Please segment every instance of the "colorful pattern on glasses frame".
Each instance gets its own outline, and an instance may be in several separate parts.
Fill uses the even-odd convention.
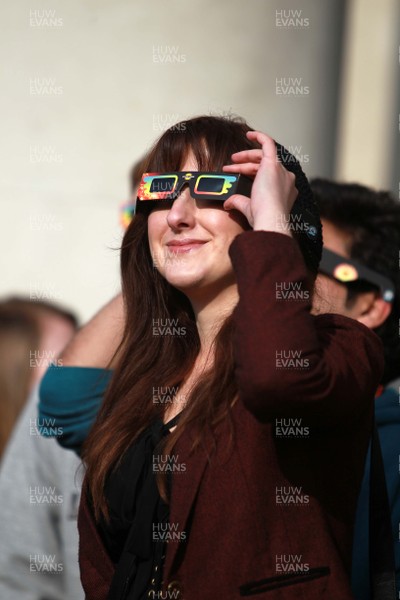
[[[251,179],[239,174],[207,172],[174,172],[172,173],[144,173],[138,189],[136,211],[141,206],[141,202],[146,201],[154,201],[170,199],[175,199],[184,186],[188,183],[190,190],[191,196],[196,199],[213,200],[225,200],[233,194],[238,193],[245,195],[250,196],[253,181]]]

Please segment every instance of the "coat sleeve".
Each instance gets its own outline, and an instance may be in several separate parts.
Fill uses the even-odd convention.
[[[60,445],[79,454],[82,446],[96,418],[99,409],[102,403],[105,392],[113,374],[112,370],[88,367],[55,366],[51,365],[44,375],[39,390],[39,432],[45,437],[55,437]]]
[[[234,310],[234,337],[235,373],[240,396],[246,407],[260,420],[270,421],[278,417],[307,417],[308,422],[328,426],[355,419],[363,412],[371,408],[375,392],[383,372],[383,355],[381,340],[366,327],[354,320],[338,315],[322,315],[317,317],[310,315],[311,297],[307,272],[299,247],[293,238],[279,233],[263,231],[247,231],[237,236],[230,246],[229,252],[238,283],[239,301]]]

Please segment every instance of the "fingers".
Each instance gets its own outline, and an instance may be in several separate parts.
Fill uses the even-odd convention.
[[[249,220],[250,199],[242,195],[236,194],[226,200],[223,204],[223,209],[228,210],[235,209],[239,211]]]
[[[232,154],[231,157],[233,162],[254,162],[258,163],[261,162],[262,156],[262,149],[252,149],[250,150],[246,150],[237,152]]]
[[[239,173],[251,177],[255,177],[259,168],[259,164],[251,163],[246,163],[242,164],[227,165],[223,166],[223,171],[230,172]]]
[[[275,163],[275,165],[280,164],[277,154],[277,150],[275,141],[271,137],[264,133],[259,131],[249,131],[246,135],[250,140],[258,142],[262,147],[262,161],[265,161],[270,164]]]
[[[297,194],[294,174],[287,170],[278,159],[275,141],[268,135],[258,131],[247,132],[248,139],[258,143],[262,149],[249,149],[232,154],[232,164],[223,166],[223,171],[239,173],[254,178],[251,199],[241,195],[234,195],[222,204],[225,210],[236,209],[245,215],[252,228],[256,219],[265,226],[265,222],[270,227],[274,220],[272,215],[278,216],[283,213],[289,215]],[[268,202],[264,201],[268,197]]]
[[[245,135],[251,140],[258,142],[262,147],[262,157],[270,160],[277,161],[277,154],[275,141],[271,137],[266,134],[262,132],[256,131],[250,131]]]
[[[231,172],[240,173],[247,176],[251,177],[255,177],[257,173],[260,163],[262,159],[262,149],[254,149],[252,150],[248,150],[237,152],[231,155],[232,161],[236,164],[227,165],[223,166],[223,170],[227,172]]]
[[[249,131],[246,135],[251,140],[258,142],[263,147],[260,149],[255,149],[245,150],[233,153],[231,157],[233,164],[224,166],[222,170],[229,172],[239,172],[251,176],[255,176],[258,170],[259,165],[263,159],[277,162],[277,155],[275,141],[265,133],[257,131]]]

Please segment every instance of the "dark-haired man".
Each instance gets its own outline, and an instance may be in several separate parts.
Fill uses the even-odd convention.
[[[400,278],[399,261],[400,239],[400,204],[388,192],[378,192],[356,184],[340,184],[317,179],[312,182],[313,192],[319,206],[323,225],[324,249],[314,301],[317,312],[335,312],[354,318],[376,332],[383,342],[386,365],[381,387],[377,392],[375,403],[375,415],[381,444],[392,517],[393,539],[395,551],[397,588],[400,589],[400,544],[398,540],[398,531],[400,523],[400,484],[398,464],[400,452],[400,406],[399,402],[400,376],[400,338],[399,334],[400,310]],[[369,545],[368,516],[369,508],[369,457],[360,495],[354,538],[352,585],[356,600],[369,600],[370,594],[368,549]]]

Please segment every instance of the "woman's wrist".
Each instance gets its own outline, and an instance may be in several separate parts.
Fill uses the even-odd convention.
[[[260,230],[281,233],[292,237],[291,230],[289,226],[289,222],[290,216],[279,213],[271,213],[267,215],[262,215],[255,217],[253,227],[254,231]]]

